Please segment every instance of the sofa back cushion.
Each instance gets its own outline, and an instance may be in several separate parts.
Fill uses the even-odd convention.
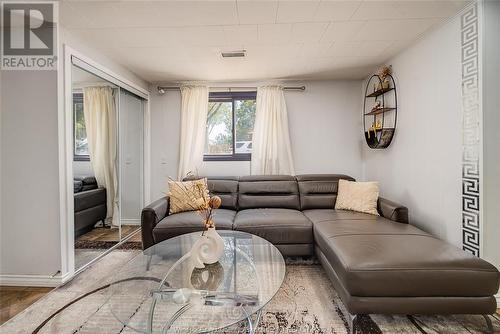
[[[297,182],[293,176],[279,176],[271,175],[269,176],[250,176],[240,177],[239,182],[238,204],[239,210],[254,208],[277,208],[300,209],[300,203]]]
[[[233,210],[237,210],[238,190],[238,177],[230,176],[224,176],[218,177],[207,177],[207,181],[209,193],[210,196],[214,196],[216,195],[220,197],[222,201],[221,208]],[[183,180],[191,180],[201,178],[199,177],[188,177]]]
[[[296,175],[300,196],[300,210],[317,209],[334,209],[337,195],[338,185],[338,180],[343,179],[353,181],[355,179],[347,175],[337,174],[306,174],[304,175]]]
[[[79,187],[79,191],[77,192],[90,190],[99,188],[96,180],[94,176],[74,176],[74,182],[81,182],[81,187]]]

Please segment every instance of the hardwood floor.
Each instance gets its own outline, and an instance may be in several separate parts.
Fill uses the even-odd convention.
[[[34,287],[14,287],[0,286],[0,325],[2,324],[22,311],[41,298],[52,290],[54,288]]]
[[[112,241],[119,242],[119,228],[108,228],[98,227],[83,235],[78,237],[76,241],[99,241],[114,242]],[[122,227],[122,236],[126,236],[140,228],[140,226],[134,225],[126,225]],[[141,241],[141,237],[140,234],[136,234],[130,241]]]

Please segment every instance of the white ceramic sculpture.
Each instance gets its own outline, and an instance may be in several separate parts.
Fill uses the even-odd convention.
[[[204,268],[206,264],[212,264],[218,262],[222,255],[224,250],[224,242],[221,236],[219,235],[214,227],[208,227],[200,237],[195,243],[192,248],[190,252],[190,257],[193,264],[195,268]]]

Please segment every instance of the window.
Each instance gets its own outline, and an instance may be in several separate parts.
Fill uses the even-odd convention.
[[[74,143],[73,147],[74,155],[74,161],[90,161],[89,155],[87,138],[85,126],[83,104],[83,94],[79,93],[73,93],[73,111],[74,133]]]
[[[204,161],[250,161],[252,148],[252,137],[255,119],[256,101],[256,92],[211,92],[209,98],[205,151]]]

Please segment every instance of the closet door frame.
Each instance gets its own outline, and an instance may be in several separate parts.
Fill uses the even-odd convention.
[[[59,167],[59,200],[60,206],[59,210],[61,258],[61,283],[68,281],[76,274],[82,271],[118,246],[117,244],[77,270],[75,270],[74,250],[74,217],[73,174],[73,119],[72,96],[72,68],[74,61],[78,62],[77,66],[91,73],[115,84],[144,98],[143,107],[143,118],[144,122],[143,133],[143,206],[150,201],[150,97],[149,91],[126,78],[109,69],[68,45],[63,44],[63,60],[58,62],[58,125]]]
[[[138,96],[124,88],[119,87],[117,91],[117,132],[117,142],[118,146],[117,150],[118,168],[117,172],[118,176],[119,193],[118,197],[119,219],[120,224],[119,229],[120,241],[122,241],[123,237],[122,221],[124,220],[122,213],[123,206],[122,201],[123,170],[122,166],[123,152],[123,144],[121,138],[122,128],[120,125],[123,117],[122,108],[123,103],[122,94],[127,94],[135,96],[139,99],[141,99],[141,117],[143,125],[141,129],[141,148],[142,146],[140,161],[141,159],[140,168],[140,183],[141,187],[140,196],[140,203],[143,208],[146,204],[145,199],[145,178],[144,176],[145,166],[145,104],[148,101],[139,96]],[[135,230],[132,234],[138,233]],[[140,220],[138,226],[140,228]],[[124,237],[128,237],[130,234]]]

